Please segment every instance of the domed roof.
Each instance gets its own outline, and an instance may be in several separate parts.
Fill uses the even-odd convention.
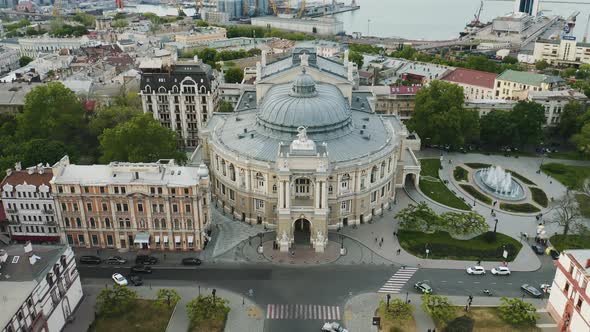
[[[260,106],[257,118],[260,125],[267,129],[296,134],[298,127],[302,126],[306,127],[309,134],[324,132],[340,129],[351,124],[351,112],[348,104],[341,92],[336,86],[329,84],[317,84],[311,76],[304,71],[290,84],[275,85],[269,90]]]

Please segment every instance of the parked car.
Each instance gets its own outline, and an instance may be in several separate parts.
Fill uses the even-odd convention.
[[[320,331],[327,332],[348,332],[348,330],[341,326],[338,322],[334,322],[330,323],[331,322],[327,322],[322,326],[322,330]]]
[[[508,267],[502,266],[497,266],[499,267],[492,268],[491,271],[492,275],[510,275],[511,273]]]
[[[138,255],[136,258],[135,263],[137,264],[152,265],[157,263],[158,261],[158,259],[156,257],[148,255]]]
[[[86,255],[80,257],[80,263],[83,264],[100,264],[102,260],[98,256]]]
[[[118,285],[123,286],[127,286],[128,284],[128,282],[126,278],[120,274],[118,273],[114,273],[112,276],[113,281]]]
[[[201,265],[202,261],[198,258],[191,257],[189,258],[183,258],[182,260],[182,264],[185,265]]]
[[[136,265],[131,268],[131,272],[134,273],[146,273],[150,274],[152,273],[152,269],[150,266],[142,265]]]
[[[523,284],[521,287],[522,290],[532,296],[538,298],[542,297],[542,293],[536,288],[528,284]]]
[[[138,275],[130,275],[128,278],[129,282],[135,286],[139,286],[143,285],[143,279]]]
[[[104,261],[108,264],[112,264],[119,265],[124,264],[128,261],[119,256],[112,256],[108,258]]]
[[[468,267],[466,271],[468,273],[466,274],[475,275],[485,275],[486,271],[485,270],[482,266],[471,266],[473,267]]]
[[[532,245],[531,247],[534,252],[538,255],[541,255],[545,254],[545,251],[543,247],[539,245]]]
[[[434,291],[433,290],[427,283],[423,282],[417,282],[414,286],[417,290],[424,294],[430,294]]]
[[[560,255],[560,254],[557,250],[553,249],[551,249],[550,251],[549,249],[549,254],[552,258],[552,259],[556,260],[559,259]]]
[[[539,287],[541,291],[545,292],[546,293],[550,293],[551,291],[551,285],[549,284],[541,284]]]

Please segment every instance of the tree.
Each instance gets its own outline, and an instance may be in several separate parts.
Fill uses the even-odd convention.
[[[511,56],[507,55],[509,56],[505,56],[502,60],[502,63],[509,64],[516,64],[518,63],[518,59],[515,57]]]
[[[509,112],[501,111],[491,111],[480,118],[480,137],[482,142],[488,146],[491,146],[495,148],[503,146],[510,145],[516,129]]]
[[[421,308],[433,318],[436,322],[443,323],[450,321],[453,317],[455,313],[455,309],[450,303],[448,298],[443,296],[438,295],[424,294],[421,298],[422,301]]]
[[[102,134],[105,129],[113,128],[119,124],[128,121],[134,117],[142,114],[140,111],[134,108],[125,106],[119,106],[115,105],[115,106],[108,107],[97,111],[95,115],[90,119],[89,126],[89,132],[98,137]]]
[[[553,208],[554,212],[552,219],[550,219],[551,222],[557,224],[563,228],[563,235],[567,235],[571,230],[575,230],[580,224],[582,219],[580,210],[575,197],[568,189],[568,193],[556,201]]]
[[[480,234],[488,230],[489,226],[484,217],[474,210],[466,213],[450,212],[443,213],[440,217],[443,221],[444,227],[451,234],[459,235]]]
[[[113,161],[144,162],[153,162],[160,159],[175,159],[182,164],[187,159],[186,154],[177,151],[177,140],[176,133],[169,129],[160,125],[150,114],[143,114],[134,117],[129,121],[119,124],[113,128],[105,129],[103,133],[99,138],[102,155],[100,159],[104,164]]]
[[[394,217],[400,221],[399,225],[401,229],[428,232],[437,230],[440,225],[440,218],[430,207],[427,203],[423,202],[416,205],[410,204],[405,208],[401,209]]]
[[[575,144],[578,151],[586,155],[590,155],[590,123],[585,123],[587,124],[584,124],[579,133],[576,134],[572,136],[571,141]]]
[[[572,100],[565,105],[558,125],[558,129],[561,136],[565,138],[569,138],[580,131],[581,127],[585,124],[581,121],[581,116],[585,114],[585,109],[580,102]]]
[[[390,302],[388,307],[387,304],[384,300],[381,300],[379,306],[381,308],[380,312],[384,315],[391,320],[404,320],[412,317],[413,312],[416,308],[414,306],[398,298],[394,298]]]
[[[196,325],[203,321],[224,320],[230,309],[226,304],[230,303],[226,300],[212,295],[204,296],[206,295],[199,295],[198,297],[192,300],[186,305],[188,317],[193,325]]]
[[[173,289],[159,289],[157,295],[157,304],[163,307],[165,306],[166,307],[171,308],[175,306],[176,304],[181,298],[177,291]]]
[[[103,289],[97,297],[97,307],[99,315],[110,316],[116,316],[124,313],[130,310],[135,305],[137,298],[137,293],[129,288],[124,286],[114,285],[115,287]]]
[[[224,75],[226,84],[227,83],[241,83],[243,79],[243,71],[238,67],[232,67],[225,70]]]
[[[545,60],[542,60],[535,62],[535,65],[536,69],[542,71],[550,67],[550,64]]]
[[[463,88],[455,84],[436,80],[431,82],[429,86],[423,88],[416,94],[415,109],[412,119],[409,120],[408,125],[409,129],[416,132],[424,139],[433,144],[443,145],[448,144],[454,146],[460,146],[466,143],[476,141],[479,137],[479,117],[477,111],[471,111],[463,109],[464,99]]]
[[[73,91],[67,88],[60,82],[51,82],[46,85],[35,87],[26,95],[23,110],[23,112],[17,115],[17,137],[22,141],[37,138],[59,141],[69,146],[76,146],[79,150],[82,146],[84,141],[82,138],[86,131],[85,112],[81,103]]]
[[[511,298],[501,297],[502,304],[498,308],[500,313],[500,317],[505,321],[513,325],[528,324],[534,324],[538,318],[538,316],[536,313],[536,308],[530,303],[528,303],[518,298]]]
[[[359,69],[362,68],[363,64],[363,55],[360,53],[352,51],[350,51],[349,54],[349,61],[351,61],[356,64]]]
[[[34,60],[30,57],[26,56],[21,56],[19,59],[19,66],[22,67],[26,66],[28,64]]]
[[[93,27],[95,24],[95,16],[92,15],[87,13],[81,12],[77,12],[79,13],[74,14],[73,20],[80,23],[86,27]]]
[[[114,28],[124,28],[128,26],[129,24],[127,20],[125,19],[117,19],[112,21],[111,26]]]
[[[45,139],[33,139],[19,145],[19,159],[23,165],[32,166],[41,163],[45,164],[48,163],[51,165],[58,161],[65,155],[71,155],[75,153],[74,151],[68,150],[68,148],[63,142]]]
[[[219,112],[233,112],[234,110],[232,103],[227,101],[221,100],[219,103]]]
[[[544,106],[532,101],[519,101],[510,113],[512,121],[516,129],[513,137],[514,145],[518,145],[522,146],[527,145],[537,145],[543,137],[543,126],[546,122]]]

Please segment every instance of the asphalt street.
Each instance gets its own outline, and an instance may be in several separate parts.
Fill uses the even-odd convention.
[[[203,290],[218,287],[248,296],[248,290],[253,289],[253,300],[266,312],[268,305],[318,305],[339,307],[340,313],[344,314],[344,304],[349,297],[356,294],[376,291],[398,270],[400,266],[370,265],[358,265],[346,266],[330,265],[300,268],[264,265],[240,265],[236,264],[222,265],[206,265],[181,269],[155,266],[152,274],[143,276],[147,287],[151,283],[155,286],[167,285],[172,286],[194,282],[195,287],[201,286]],[[490,272],[482,276],[467,275],[465,270],[439,269],[420,268],[403,288],[401,292],[416,293],[413,287],[414,282],[428,280],[437,295],[481,295],[483,289],[490,289],[495,296],[519,297],[523,295],[519,285],[526,283],[536,286],[552,282],[555,271],[552,261],[549,257],[542,257],[543,265],[540,270],[533,272],[514,272],[509,276],[493,276]],[[110,277],[115,271],[127,275],[131,264],[124,266],[112,266],[106,265],[92,266],[78,265],[83,283],[100,284],[105,283],[112,284]],[[265,321],[265,331],[306,331],[319,330],[323,320],[274,319]],[[465,262],[467,267],[475,262]]]

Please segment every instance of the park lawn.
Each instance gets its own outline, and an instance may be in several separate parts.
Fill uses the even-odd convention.
[[[517,178],[518,179],[528,185],[536,185],[536,184],[527,178],[514,171],[510,170],[507,170],[507,172],[511,173],[513,177]]]
[[[464,184],[460,184],[461,188],[467,192],[476,199],[489,205],[493,204],[492,203],[492,199],[488,196],[482,193],[474,187],[472,185]]]
[[[539,188],[535,187],[529,187],[530,191],[531,189],[532,197],[533,201],[542,206],[543,207],[547,207],[548,205],[548,200],[547,196],[543,190]]]
[[[533,205],[529,203],[501,203],[499,208],[505,211],[517,213],[533,213],[540,212],[540,209]]]
[[[462,167],[460,166],[458,166],[454,169],[453,174],[456,181],[467,181],[468,179],[468,171]]]
[[[447,232],[443,232],[425,233],[417,231],[400,230],[398,239],[402,248],[408,252],[418,257],[425,258],[425,250],[427,244],[430,251],[428,258],[435,259],[445,259],[466,260],[475,261],[479,260],[490,261],[501,261],[505,260],[502,256],[504,244],[509,254],[507,261],[513,261],[522,247],[522,244],[517,240],[511,237],[501,233],[497,233],[496,241],[489,243],[486,238],[486,232],[468,240],[462,240],[454,238]]]
[[[586,218],[590,218],[590,197],[584,194],[576,194],[575,196],[579,206],[582,216]]]
[[[566,151],[568,152],[563,152],[551,153],[547,155],[549,158],[554,159],[576,160],[589,160],[590,158],[586,155],[577,151]]]
[[[560,182],[565,186],[569,188],[578,190],[582,188],[585,180],[590,177],[590,167],[577,166],[573,166],[556,163],[549,163],[541,166],[542,171],[547,174],[551,176]]]
[[[138,299],[132,310],[118,317],[102,317],[98,316],[94,322],[92,331],[97,332],[111,332],[115,331],[136,332],[161,332],[165,331],[173,311],[173,308],[163,308],[156,305],[156,301],[152,300]]]
[[[417,330],[416,323],[413,315],[409,318],[404,320],[392,319],[388,319],[386,314],[385,316],[382,311],[385,308],[378,308],[375,313],[375,316],[381,317],[381,331],[390,332],[388,331],[411,332],[416,332]]]
[[[580,235],[569,235],[565,236],[561,234],[558,234],[550,237],[550,243],[560,252],[564,250],[571,249],[590,249],[590,236],[585,237]]]
[[[470,206],[468,205],[454,194],[440,179],[438,175],[438,171],[440,167],[440,159],[421,159],[421,179],[419,185],[420,190],[431,199],[444,205],[461,210],[470,210]]]
[[[474,320],[473,332],[495,332],[499,331],[504,332],[534,332],[541,331],[541,329],[533,325],[522,325],[514,326],[502,320],[496,307],[471,307],[467,314],[463,306],[455,307],[456,311],[455,318],[460,317],[465,315]],[[443,326],[437,324],[437,330],[443,331]]]
[[[491,166],[491,164],[481,163],[465,163],[465,165],[471,168],[475,169],[486,168]]]

